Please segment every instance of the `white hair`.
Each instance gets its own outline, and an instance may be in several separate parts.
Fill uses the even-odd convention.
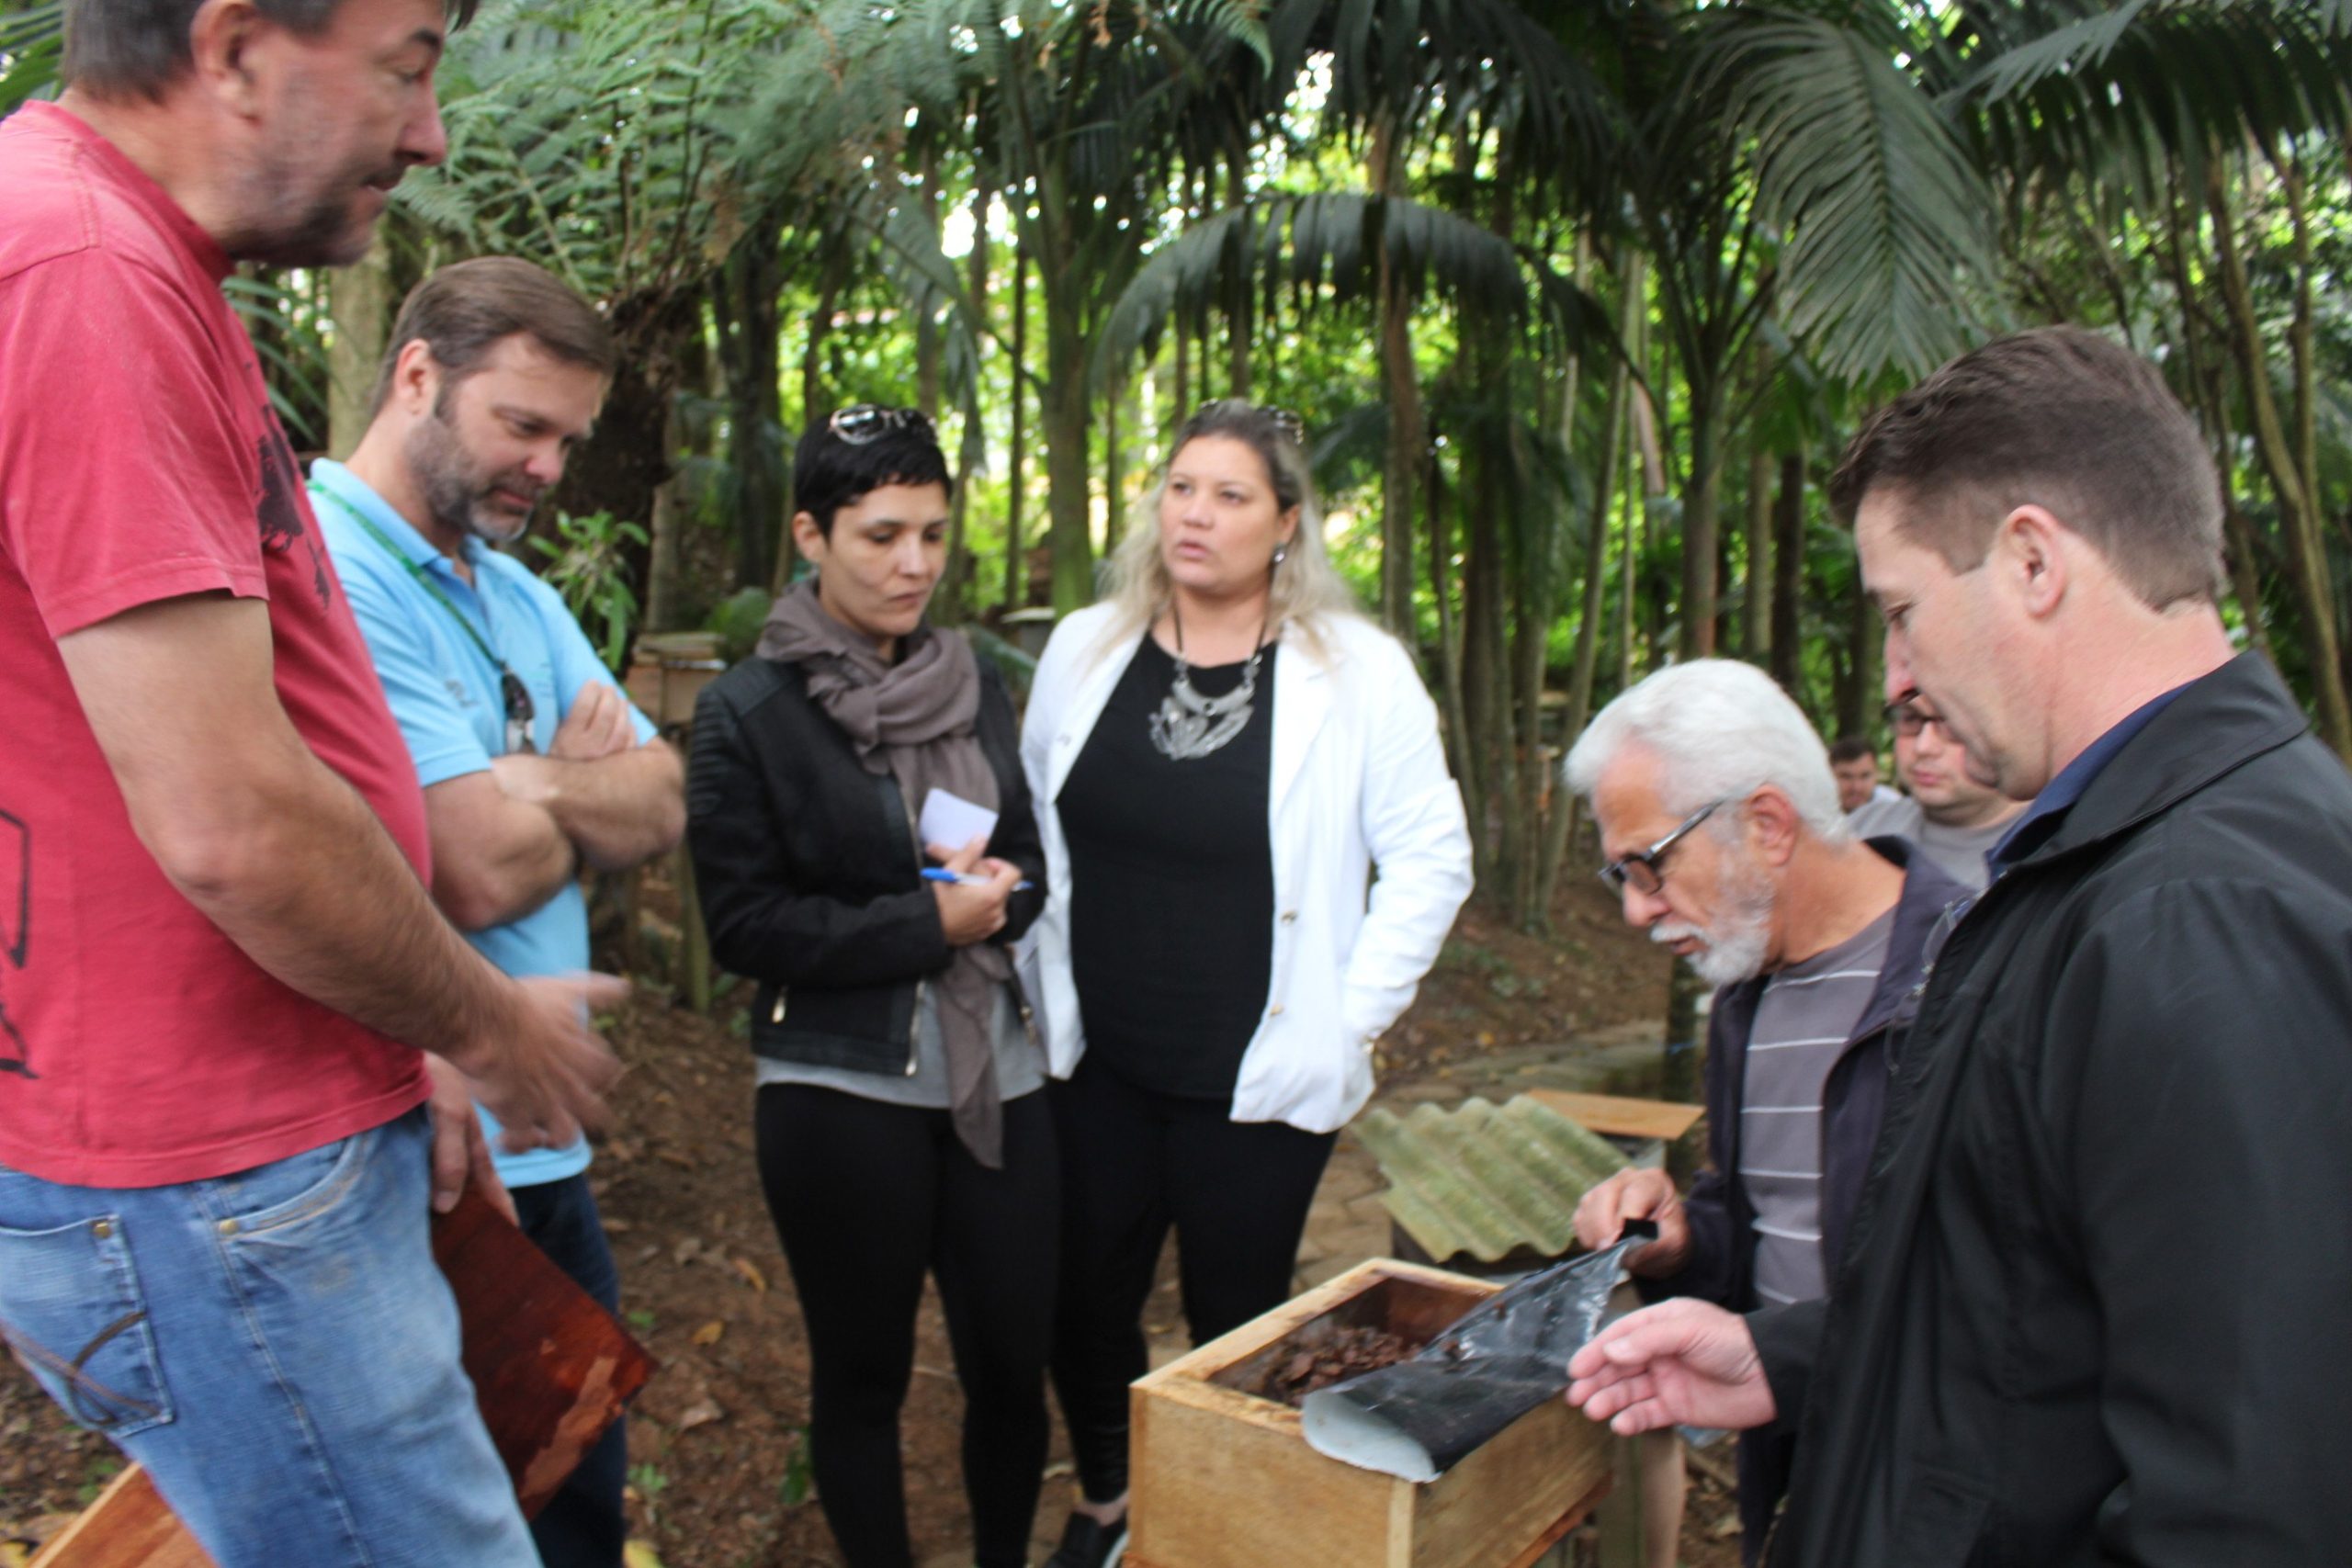
[[[1627,746],[1641,746],[1660,759],[1660,804],[1670,816],[1687,816],[1716,802],[1739,801],[1769,784],[1787,796],[1808,829],[1826,840],[1849,837],[1826,747],[1797,705],[1764,672],[1744,662],[1709,658],[1661,669],[1620,695],[1594,719],[1570,750],[1564,768],[1568,787],[1589,801],[1601,776]],[[1733,826],[1726,814],[1710,821],[1723,821],[1726,833]]]

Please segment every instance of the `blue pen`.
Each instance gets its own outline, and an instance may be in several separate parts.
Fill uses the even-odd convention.
[[[926,867],[920,874],[924,880],[967,886],[980,886],[988,884],[988,878],[961,874],[941,867]],[[1014,885],[1014,891],[1029,890],[1035,885],[1024,878]]]

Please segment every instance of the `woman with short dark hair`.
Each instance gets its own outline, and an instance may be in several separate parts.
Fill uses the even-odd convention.
[[[1023,1568],[1048,1441],[1044,1388],[1054,1289],[1057,1162],[1039,1049],[1006,947],[1037,915],[1046,873],[1021,768],[1013,709],[1001,680],[959,634],[930,626],[924,610],[944,564],[948,474],[929,421],[916,411],[866,407],[846,410],[803,437],[795,464],[796,540],[818,574],[778,598],[756,654],[707,687],[697,703],[688,792],[692,858],[716,960],[757,982],[751,1032],[757,1061],[757,1147],[763,1189],[800,1300],[810,1342],[812,1463],[820,1504],[850,1568],[911,1568],[899,1433],[925,1272],[936,1278],[966,1403],[963,1459],[978,1568]],[[942,795],[996,819],[962,844],[922,844],[917,825]]]

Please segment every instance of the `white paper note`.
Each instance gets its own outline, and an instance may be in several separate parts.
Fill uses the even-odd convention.
[[[935,786],[928,795],[921,811],[918,828],[924,844],[957,850],[977,837],[984,840],[991,836],[1000,814]]]

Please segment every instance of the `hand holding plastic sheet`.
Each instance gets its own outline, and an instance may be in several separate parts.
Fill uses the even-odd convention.
[[[1413,1358],[1307,1395],[1302,1404],[1302,1432],[1310,1445],[1325,1456],[1414,1482],[1430,1482],[1533,1407],[1566,1391],[1570,1359],[1600,1327],[1610,1294],[1624,1276],[1624,1257],[1654,1237],[1655,1228],[1636,1220],[1612,1247],[1532,1274],[1473,1309]]]

